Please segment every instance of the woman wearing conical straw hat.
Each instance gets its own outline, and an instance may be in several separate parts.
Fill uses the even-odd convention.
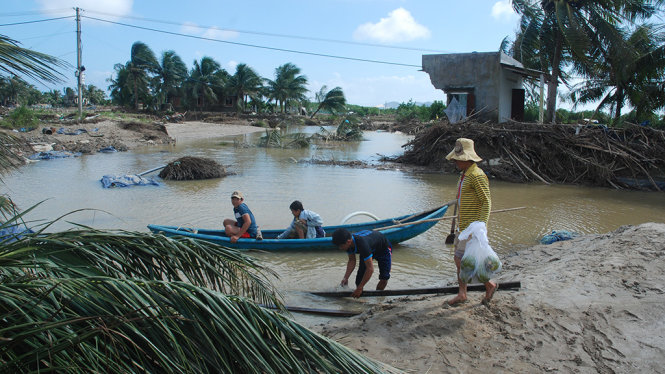
[[[460,279],[461,260],[464,254],[466,246],[469,240],[459,240],[457,236],[473,222],[477,221],[488,222],[491,206],[491,199],[488,178],[476,163],[482,160],[475,152],[473,139],[460,138],[456,140],[454,149],[447,155],[445,159],[454,161],[457,167],[461,172],[457,187],[457,200],[459,216],[457,234],[454,245],[455,249],[454,260],[456,265],[459,285],[458,295],[446,302],[450,306],[457,306],[467,301],[467,284]],[[497,287],[496,283],[488,280],[485,284],[486,290],[482,303],[488,306]]]

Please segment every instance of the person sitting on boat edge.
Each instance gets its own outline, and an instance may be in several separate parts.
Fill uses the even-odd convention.
[[[289,227],[282,233],[277,236],[277,239],[308,239],[325,237],[325,232],[322,227],[323,222],[320,216],[316,213],[312,211],[304,209],[303,205],[300,201],[296,200],[290,204],[290,210],[293,216],[293,219]]]
[[[235,219],[224,219],[223,223],[226,235],[230,238],[231,243],[236,243],[239,238],[257,238],[258,228],[256,221],[252,212],[244,202],[243,194],[239,191],[234,191],[231,196],[231,200]]]
[[[373,259],[376,259],[379,267],[379,281],[376,288],[378,290],[384,290],[390,277],[392,254],[391,244],[383,234],[377,231],[365,230],[351,234],[346,228],[337,228],[332,235],[332,241],[339,249],[347,252],[348,256],[348,260],[345,274],[341,282],[342,287],[348,285],[348,279],[355,268],[356,260],[356,253],[359,254],[360,260],[355,282],[356,287],[351,296],[357,298],[361,296],[364,287],[370,279],[374,271]]]

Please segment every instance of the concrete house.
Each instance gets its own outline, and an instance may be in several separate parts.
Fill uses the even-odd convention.
[[[541,93],[543,85],[543,73],[535,70],[525,68],[520,62],[502,52],[471,53],[426,55],[422,55],[422,70],[429,74],[431,82],[435,88],[443,90],[447,97],[448,109],[447,113],[452,123],[474,113],[479,119],[496,121],[500,123],[510,120],[522,121],[524,117],[524,106],[525,92],[523,86],[523,79],[540,79]]]

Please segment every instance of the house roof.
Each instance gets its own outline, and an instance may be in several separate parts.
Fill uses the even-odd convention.
[[[535,78],[539,78],[542,74],[547,80],[549,75],[548,74],[535,69],[525,68],[523,64],[517,60],[513,58],[502,52],[499,52],[499,59],[500,65],[509,70],[525,77]]]

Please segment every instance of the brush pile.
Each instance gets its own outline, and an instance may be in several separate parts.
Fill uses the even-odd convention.
[[[484,159],[479,165],[488,175],[497,179],[513,182],[532,182],[574,184],[632,189],[665,190],[665,133],[661,130],[629,124],[622,128],[611,128],[601,125],[557,125],[512,122],[503,124],[492,124],[467,121],[455,124],[443,122],[422,131],[410,142],[405,145],[405,153],[394,161],[408,164],[425,165],[448,172],[455,172],[455,167],[452,162],[445,160],[445,156],[453,149],[456,139],[462,137],[474,139],[476,152]]]
[[[159,177],[166,180],[196,180],[218,178],[228,175],[224,167],[212,159],[187,156],[178,159],[170,163],[159,173]]]

